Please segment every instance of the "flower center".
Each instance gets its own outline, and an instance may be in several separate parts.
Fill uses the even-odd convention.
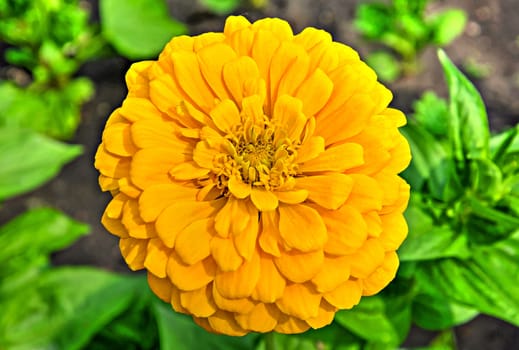
[[[288,138],[284,127],[276,125],[264,115],[262,120],[245,117],[244,122],[237,126],[235,130],[227,135],[229,152],[221,158],[219,177],[220,187],[224,187],[231,176],[235,176],[245,183],[271,190],[282,186],[292,179],[298,172],[297,165],[295,161],[298,145]]]

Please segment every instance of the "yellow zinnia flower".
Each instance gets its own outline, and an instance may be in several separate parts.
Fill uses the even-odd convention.
[[[127,74],[128,96],[109,118],[96,157],[95,167],[100,171],[100,187],[114,196],[101,219],[105,227],[120,238],[120,250],[131,270],[147,269],[150,288],[178,312],[190,314],[199,325],[210,331],[232,335],[243,335],[250,331],[296,333],[330,324],[337,310],[353,308],[363,296],[376,294],[394,278],[398,265],[397,249],[407,235],[407,226],[402,214],[409,199],[409,187],[398,175],[410,162],[409,145],[397,129],[407,122],[402,112],[387,107],[393,95],[377,81],[375,74],[350,47],[333,41],[327,32],[309,27],[295,36],[288,23],[279,19],[262,19],[251,24],[243,17],[228,17],[223,33],[207,33],[195,37],[183,36],[172,38],[157,60],[135,63]]]

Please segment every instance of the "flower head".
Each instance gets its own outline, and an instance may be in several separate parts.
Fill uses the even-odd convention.
[[[120,238],[121,253],[132,270],[147,269],[150,288],[178,312],[190,314],[199,325],[214,332],[240,336],[250,331],[296,333],[330,324],[337,310],[353,308],[362,296],[376,294],[394,278],[398,265],[396,250],[407,234],[407,226],[402,214],[408,202],[409,187],[398,175],[410,162],[409,145],[397,129],[405,123],[405,117],[400,111],[387,107],[392,97],[391,92],[377,82],[375,73],[361,61],[354,49],[333,41],[327,32],[309,27],[295,36],[288,23],[279,19],[262,19],[252,24],[242,17],[228,17],[223,33],[207,33],[195,37],[183,36],[172,38],[157,60],[135,63],[127,74],[128,96],[109,118],[96,157],[95,167],[100,171],[100,187],[114,196],[101,219],[105,227]]]

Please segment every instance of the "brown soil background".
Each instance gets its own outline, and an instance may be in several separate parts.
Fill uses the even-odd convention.
[[[129,271],[120,256],[116,238],[108,234],[98,221],[110,196],[100,192],[97,183],[97,173],[93,166],[93,159],[105,121],[112,110],[119,106],[125,96],[124,75],[130,63],[122,58],[111,58],[89,63],[82,68],[80,74],[88,76],[95,82],[96,90],[94,98],[83,107],[82,123],[73,142],[84,146],[84,154],[64,168],[60,175],[36,191],[6,202],[0,212],[0,224],[27,209],[44,205],[59,209],[77,220],[88,223],[92,232],[64,251],[55,254],[53,261],[57,264],[88,265],[125,273]],[[447,0],[435,2],[430,8],[431,12],[448,7],[464,8],[469,17],[469,22],[463,35],[445,49],[458,67],[469,59],[486,67],[491,73],[483,79],[473,80],[480,91],[487,106],[492,129],[498,131],[519,122],[519,0]],[[353,29],[352,24],[356,5],[363,1],[349,0],[271,0],[264,10],[252,10],[246,7],[239,9],[236,13],[245,15],[252,20],[267,16],[280,17],[290,21],[296,33],[308,26],[322,28],[332,33],[334,39],[348,44],[365,56],[371,46],[365,44]],[[519,349],[519,329],[505,322],[486,316],[480,316],[455,330],[459,349],[466,350],[506,350]],[[446,91],[443,75],[435,54],[435,48],[430,48],[421,56],[423,72],[415,76],[403,78],[389,86],[395,95],[392,105],[409,113],[413,102],[423,91],[430,89],[445,97]],[[192,35],[207,31],[222,31],[224,18],[209,14],[196,0],[167,0],[172,16],[188,24]],[[414,327],[405,345],[411,347],[426,345],[434,334]],[[97,1],[91,1],[92,9],[97,12]]]

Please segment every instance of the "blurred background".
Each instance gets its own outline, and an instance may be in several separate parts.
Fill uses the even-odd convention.
[[[105,122],[111,111],[120,105],[126,94],[124,75],[133,61],[156,57],[155,47],[131,48],[131,43],[117,37],[117,25],[112,17],[125,17],[125,11],[118,13],[118,6],[124,7],[125,1],[107,1],[103,6],[96,0],[75,2],[89,15],[86,19],[91,46],[99,45],[91,52],[87,52],[66,72],[43,71],[22,54],[5,54],[14,47],[22,47],[25,39],[13,39],[9,30],[20,31],[20,29],[5,29],[0,47],[0,80],[16,82],[17,86],[26,87],[39,80],[41,86],[63,87],[79,77],[86,78],[92,83],[77,89],[84,92],[85,98],[72,102],[80,108],[77,129],[71,127],[55,137],[69,143],[83,146],[83,153],[62,168],[58,175],[34,191],[7,199],[3,202],[0,212],[1,224],[30,209],[45,206],[56,208],[76,220],[90,225],[90,233],[82,237],[69,247],[52,255],[52,263],[59,265],[89,265],[112,271],[130,273],[119,253],[117,238],[110,235],[98,222],[111,195],[100,192],[97,182],[98,172],[93,168],[94,156]],[[182,32],[193,35],[209,31],[222,31],[227,13],[246,15],[251,21],[264,17],[279,17],[288,21],[296,33],[309,26],[325,29],[331,33],[335,40],[348,44],[360,52],[362,59],[371,58],[376,66],[395,72],[384,78],[394,94],[393,106],[411,114],[413,110],[413,102],[427,90],[432,90],[442,97],[447,96],[447,89],[436,53],[436,45],[425,43],[409,56],[396,45],[388,48],[387,42],[371,37],[359,14],[359,6],[368,1],[338,0],[257,0],[229,1],[167,0],[165,9],[172,22],[167,25],[171,33]],[[459,35],[443,46],[455,64],[463,70],[475,84],[485,101],[492,130],[500,131],[519,122],[519,3],[515,0],[444,0],[429,2],[425,8],[426,16],[453,8],[462,10],[466,16]],[[519,329],[499,320],[485,316],[480,316],[467,324],[456,328],[459,349],[519,349]],[[406,343],[409,347],[425,345],[435,334],[414,327]],[[3,88],[0,92],[0,113],[7,110],[6,102],[13,93]],[[405,64],[395,66],[391,58],[372,56],[383,48]],[[75,31],[75,26],[62,24],[62,32]],[[6,25],[5,13],[0,12],[0,22]],[[0,0],[7,3],[24,1]],[[34,55],[41,58],[43,54],[39,52]],[[49,62],[53,64],[51,52]]]

